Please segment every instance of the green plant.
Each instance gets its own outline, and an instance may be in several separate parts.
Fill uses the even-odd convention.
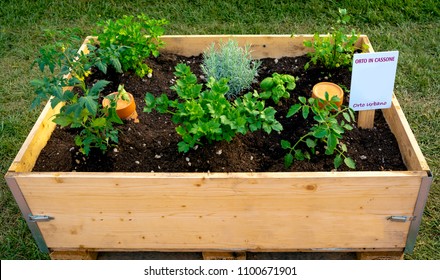
[[[115,112],[116,102],[111,102],[110,108],[104,108],[98,103],[99,93],[110,83],[102,79],[89,88],[86,84],[85,79],[90,73],[92,67],[96,65],[99,69],[107,70],[107,61],[118,66],[116,54],[114,58],[108,59],[102,59],[102,54],[91,52],[87,54],[83,52],[78,53],[75,49],[70,46],[60,42],[55,42],[54,44],[44,47],[40,51],[40,56],[35,60],[34,64],[38,64],[40,70],[44,72],[47,67],[51,73],[40,79],[31,80],[31,84],[35,89],[37,95],[31,107],[35,107],[45,100],[49,100],[53,109],[61,102],[62,106],[59,113],[55,115],[53,121],[64,128],[68,126],[74,129],[81,129],[75,138],[76,145],[80,147],[81,152],[88,155],[92,148],[98,148],[105,152],[111,144],[118,142],[118,132],[113,123],[121,124],[122,122]],[[102,66],[98,67],[97,63]]]
[[[182,141],[178,143],[178,150],[181,152],[187,152],[197,144],[202,144],[201,139],[204,138],[209,142],[222,140],[231,141],[234,136],[239,133],[243,134],[261,129],[268,133],[282,130],[282,126],[275,118],[275,109],[271,107],[266,107],[264,100],[260,100],[257,92],[246,94],[232,102],[228,101],[225,96],[229,89],[227,83],[227,79],[223,78],[217,81],[212,77],[208,81],[206,90],[202,91],[203,85],[197,83],[197,79],[188,66],[184,64],[180,64],[175,67],[176,72],[174,73],[178,79],[171,89],[175,91],[178,95],[178,99],[174,100],[169,100],[165,93],[156,98],[150,93],[147,93],[145,99],[146,105],[144,109],[145,112],[150,112],[154,109],[161,113],[169,113],[173,115],[172,120],[177,126],[176,131],[182,137]]]
[[[272,77],[268,77],[263,80],[260,84],[260,86],[263,91],[259,96],[263,99],[267,99],[271,98],[277,104],[281,98],[290,98],[290,93],[285,89],[292,90],[296,87],[296,80],[292,75],[273,73]]]
[[[336,155],[334,159],[334,166],[336,169],[344,162],[347,167],[355,169],[355,162],[351,158],[346,156],[347,146],[341,140],[345,131],[353,128],[349,123],[354,122],[355,118],[353,110],[347,107],[338,108],[336,104],[340,99],[336,96],[329,98],[327,91],[325,94],[325,101],[320,99],[311,98],[307,99],[301,95],[299,98],[300,103],[293,105],[289,110],[287,116],[288,118],[301,111],[303,119],[307,119],[311,111],[315,124],[310,128],[309,132],[298,139],[293,145],[288,140],[281,140],[281,147],[289,151],[284,158],[285,167],[290,167],[294,159],[298,160],[311,159],[311,155],[315,155],[317,146],[320,142],[324,146],[326,155]],[[300,144],[305,144],[307,149],[300,148]],[[339,115],[343,115],[343,119],[338,120]]]
[[[238,42],[234,40],[230,40],[226,43],[220,43],[217,51],[214,43],[203,53],[203,60],[202,69],[207,78],[212,77],[219,82],[223,78],[228,79],[228,85],[229,89],[225,94],[228,99],[235,98],[244,90],[249,89],[251,85],[258,73],[258,68],[262,65],[260,61],[252,60],[250,52],[250,46],[246,46],[242,48],[238,46]]]
[[[307,53],[311,58],[310,63],[311,61],[314,65],[321,64],[328,69],[332,69],[340,67],[351,67],[353,55],[356,49],[355,43],[359,39],[354,30],[351,30],[350,35],[347,35],[344,26],[349,22],[350,18],[347,14],[346,9],[338,9],[339,12],[337,22],[339,25],[338,29],[332,27],[332,33],[329,33],[327,37],[322,37],[317,33],[315,33],[313,41],[304,41],[304,46],[313,48],[315,51]],[[309,67],[309,61],[305,66],[306,71]]]
[[[109,95],[104,98],[106,98],[110,99],[112,101],[123,100],[128,102],[130,101],[130,97],[128,93],[124,88],[124,85],[119,85],[118,87],[117,94],[113,95]]]
[[[114,21],[109,20],[98,23],[103,30],[99,33],[98,38],[101,48],[113,48],[116,46],[124,48],[121,54],[120,60],[124,71],[130,70],[134,70],[137,75],[142,78],[146,75],[150,78],[153,70],[144,62],[151,54],[156,58],[159,54],[159,49],[164,46],[164,42],[160,38],[164,32],[163,26],[168,23],[165,19],[158,20],[148,18],[146,15],[142,14],[136,17],[132,16],[125,16]]]

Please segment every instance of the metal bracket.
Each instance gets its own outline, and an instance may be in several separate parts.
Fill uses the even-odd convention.
[[[427,200],[430,187],[433,181],[432,173],[429,170],[427,176],[422,178],[418,196],[415,206],[413,215],[420,218],[411,221],[406,243],[405,250],[404,252],[409,254],[413,253],[416,241],[416,237],[417,237],[421,222],[421,217],[422,217]]]
[[[55,218],[47,215],[33,215],[29,214],[28,217],[28,221],[31,222],[46,222],[54,219]]]
[[[16,180],[13,176],[6,174],[5,178],[8,185],[19,207],[37,245],[41,252],[46,253],[50,252],[40,230],[37,223],[31,222],[27,216],[32,215],[29,207],[20,189]]]
[[[403,222],[412,221],[416,219],[416,216],[390,216],[386,218],[388,219],[386,220],[389,220],[395,222]]]

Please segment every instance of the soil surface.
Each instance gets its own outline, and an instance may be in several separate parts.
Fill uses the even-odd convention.
[[[118,84],[124,84],[126,90],[135,96],[140,122],[127,121],[119,127],[119,144],[104,154],[100,151],[92,151],[87,158],[80,153],[74,142],[75,130],[57,127],[39,157],[33,171],[55,171],[114,172],[246,172],[327,171],[334,170],[333,157],[324,155],[324,148],[318,149],[318,154],[310,160],[296,161],[287,170],[284,166],[284,156],[287,152],[282,149],[280,143],[283,138],[293,143],[308,131],[313,122],[309,120],[304,120],[301,116],[285,117],[290,106],[297,102],[297,95],[310,96],[313,85],[321,81],[330,81],[350,88],[351,74],[347,69],[330,72],[321,68],[312,66],[305,72],[302,67],[308,60],[307,56],[295,57],[285,57],[278,59],[263,59],[259,73],[258,82],[275,72],[289,74],[298,77],[297,86],[289,100],[284,100],[279,104],[267,103],[277,110],[276,116],[285,129],[280,133],[273,132],[269,135],[262,131],[239,135],[230,142],[204,143],[184,154],[177,151],[177,144],[181,139],[175,130],[176,125],[172,123],[170,115],[162,115],[156,112],[143,114],[145,92],[150,92],[156,96],[166,92],[172,100],[177,95],[168,88],[175,82],[174,67],[181,62],[188,64],[201,82],[205,81],[200,68],[202,56],[185,57],[167,53],[161,53],[160,57],[151,59],[147,63],[154,70],[153,77],[141,79],[131,73],[119,74],[111,71],[106,75],[97,72],[89,77],[89,84],[104,78],[112,83],[102,92],[102,96],[117,90]],[[345,133],[342,141],[347,145],[349,156],[356,161],[356,171],[407,170],[401,158],[396,139],[389,129],[380,110],[376,110],[375,127],[370,130],[356,128]],[[349,167],[341,166],[338,170],[349,171]],[[348,105],[348,95],[343,102]],[[258,91],[257,83],[253,84]]]

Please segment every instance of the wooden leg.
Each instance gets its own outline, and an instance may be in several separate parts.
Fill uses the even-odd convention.
[[[246,260],[246,252],[202,252],[203,258],[205,260]]]
[[[380,251],[376,252],[358,252],[356,257],[360,260],[403,260],[404,254],[403,252],[397,251],[378,252]]]
[[[50,256],[52,260],[96,260],[97,258],[97,252],[83,251],[54,251],[50,253]]]

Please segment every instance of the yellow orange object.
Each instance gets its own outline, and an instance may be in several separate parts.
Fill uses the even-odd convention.
[[[318,98],[325,101],[325,94],[327,91],[329,95],[329,99],[330,99],[334,96],[338,97],[340,101],[335,104],[340,108],[343,102],[344,97],[344,93],[341,87],[336,84],[329,82],[321,82],[314,85],[312,92],[312,97],[314,98]]]
[[[126,101],[119,98],[118,97],[117,103],[116,112],[118,116],[122,119],[132,119],[136,122],[138,122],[138,115],[136,111],[136,106],[133,95],[129,93],[128,92],[130,101]],[[103,99],[102,103],[103,107],[107,107],[110,106],[110,99],[115,98],[113,97],[119,93],[115,92],[113,93],[112,93],[107,97]]]

